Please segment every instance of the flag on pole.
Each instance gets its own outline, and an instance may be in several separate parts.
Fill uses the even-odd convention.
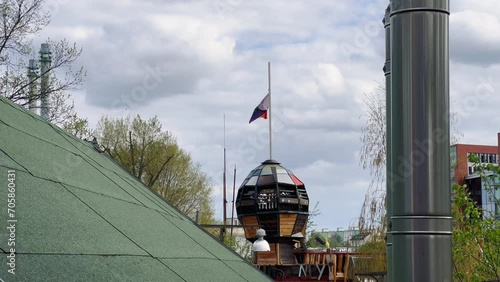
[[[265,119],[267,119],[267,112],[269,108],[270,99],[270,95],[268,93],[255,109],[250,119],[249,123],[250,123],[257,119],[261,117]]]

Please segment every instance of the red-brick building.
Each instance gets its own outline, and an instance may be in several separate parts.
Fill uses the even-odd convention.
[[[468,161],[469,154],[476,154],[481,162],[482,163],[488,163],[499,164],[500,146],[500,133],[498,133],[498,145],[496,146],[479,145],[465,144],[456,144],[451,146],[451,154],[452,176],[452,181],[461,185],[465,184],[465,178],[469,175],[474,173],[473,164]]]
[[[497,146],[478,145],[466,144],[460,144],[452,145],[450,150],[451,164],[451,181],[462,185],[466,184],[469,190],[472,200],[485,211],[487,211],[496,217],[500,216],[500,206],[498,206],[496,202],[490,200],[487,193],[485,192],[481,177],[474,170],[474,164],[468,161],[469,154],[475,154],[481,163],[485,163],[500,164],[499,156],[500,154],[500,132],[497,135]]]

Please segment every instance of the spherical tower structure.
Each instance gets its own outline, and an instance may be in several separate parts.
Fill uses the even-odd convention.
[[[298,179],[291,171],[282,166],[276,160],[267,160],[250,172],[239,188],[235,204],[239,221],[244,227],[246,239],[253,242],[258,238],[256,232],[260,227],[266,231],[266,239],[269,243],[271,251],[275,253],[275,265],[294,264],[292,251],[293,245],[304,236],[309,212],[309,199],[303,182]]]

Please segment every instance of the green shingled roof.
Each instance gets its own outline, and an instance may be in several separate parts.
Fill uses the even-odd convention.
[[[0,98],[0,281],[218,281],[268,281],[267,277],[203,230],[187,217],[162,199],[118,165],[107,154],[98,152],[89,142],[79,140],[6,99]],[[8,201],[8,170],[15,170],[15,222],[9,222],[7,205]],[[15,275],[7,272],[10,268],[7,264],[11,247],[8,240],[11,233],[6,226],[15,223]]]

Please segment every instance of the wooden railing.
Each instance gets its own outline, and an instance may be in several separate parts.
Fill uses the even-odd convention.
[[[314,279],[321,280],[322,276],[327,275],[329,281],[348,281],[351,266],[350,263],[350,256],[357,254],[353,253],[339,252],[329,251],[298,251],[292,252],[284,249],[280,251],[281,246],[278,244],[270,244],[271,251],[267,252],[258,252],[254,253],[254,263],[257,267],[270,266],[298,266],[299,270],[298,277],[307,277],[310,279]],[[288,253],[290,253],[290,258],[288,258]]]
[[[347,281],[349,272],[350,263],[349,256],[354,253],[338,252],[327,250],[328,251],[313,252],[309,251],[299,252],[294,252],[295,255],[300,266],[299,271],[299,276],[307,276],[311,277],[313,272],[315,272],[314,267],[317,271],[317,278],[319,281],[324,273],[328,273],[329,279],[329,280],[334,281],[340,280]],[[328,272],[324,271],[328,269]]]

